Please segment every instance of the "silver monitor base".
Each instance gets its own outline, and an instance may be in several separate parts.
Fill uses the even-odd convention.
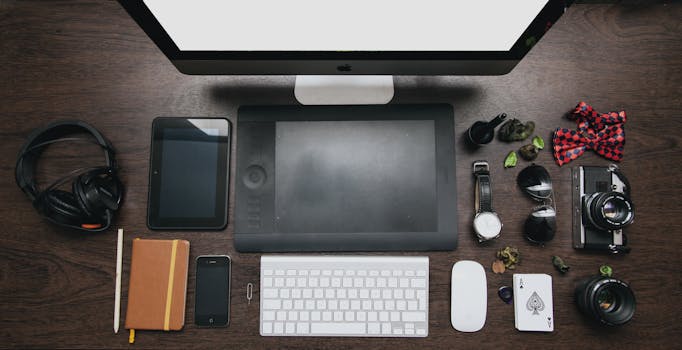
[[[306,105],[359,105],[386,104],[391,101],[394,95],[393,76],[388,75],[376,76],[358,75],[354,76],[328,75],[324,76],[304,75],[298,75],[296,79],[294,91],[295,96],[299,103]]]

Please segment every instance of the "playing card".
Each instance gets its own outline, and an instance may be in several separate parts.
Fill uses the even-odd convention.
[[[515,326],[520,331],[537,331],[552,332],[554,328],[553,306],[552,293],[552,281],[551,276],[544,274],[513,274],[513,280],[514,298]]]

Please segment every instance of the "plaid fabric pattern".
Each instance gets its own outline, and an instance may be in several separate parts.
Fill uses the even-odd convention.
[[[552,141],[553,145],[554,157],[559,167],[577,158],[589,149],[608,159],[621,162],[625,140],[624,124],[626,120],[625,111],[604,113],[600,114],[585,102],[580,102],[568,118],[577,121],[578,130],[574,130],[563,128],[556,128]]]

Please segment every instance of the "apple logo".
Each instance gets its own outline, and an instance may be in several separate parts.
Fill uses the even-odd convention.
[[[337,70],[341,72],[350,72],[352,70],[352,66],[348,64],[344,64],[346,65],[337,66]]]

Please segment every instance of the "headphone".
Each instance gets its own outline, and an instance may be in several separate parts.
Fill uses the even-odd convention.
[[[54,122],[32,132],[19,152],[15,170],[16,183],[32,202],[37,211],[50,222],[62,226],[88,232],[100,232],[110,227],[114,212],[119,209],[124,190],[121,182],[117,175],[118,170],[115,159],[115,151],[110,143],[94,128],[85,122],[76,120]],[[104,149],[106,166],[101,166],[78,169],[59,179],[43,190],[39,189],[34,176],[37,162],[44,149],[51,144],[70,141],[95,143]],[[86,132],[94,137],[95,141],[82,138],[66,137],[70,134]],[[57,188],[72,179],[72,193]]]

